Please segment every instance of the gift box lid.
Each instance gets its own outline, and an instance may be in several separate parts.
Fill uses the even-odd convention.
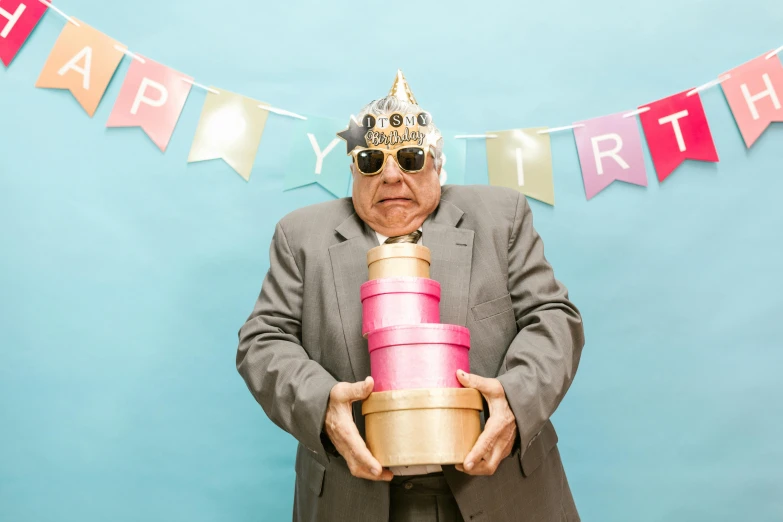
[[[431,295],[439,299],[441,294],[441,287],[439,283],[432,279],[417,277],[390,277],[367,281],[361,285],[360,294],[362,301],[370,297],[381,294],[400,293],[418,293]]]
[[[392,390],[372,393],[362,404],[362,414],[366,415],[380,412],[419,409],[430,409],[453,408],[479,410],[483,409],[482,395],[477,390],[470,388],[429,388],[422,389]]]
[[[429,249],[424,246],[411,243],[395,243],[391,244],[384,244],[370,249],[367,253],[367,264],[369,265],[382,259],[404,257],[421,259],[425,261],[429,264],[431,261],[431,254]]]
[[[414,344],[452,344],[470,348],[470,333],[468,328],[459,325],[427,323],[391,326],[378,329],[368,333],[368,348],[370,352],[377,349],[392,346]]]

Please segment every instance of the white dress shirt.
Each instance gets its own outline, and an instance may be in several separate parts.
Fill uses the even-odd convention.
[[[419,475],[438,472],[442,471],[442,467],[439,465],[420,465],[416,466],[405,466],[391,467],[390,470],[395,475]],[[384,243],[388,237],[381,234],[375,231],[379,244],[384,244]],[[422,244],[423,235],[417,240],[417,244]],[[421,228],[417,229],[421,232]]]

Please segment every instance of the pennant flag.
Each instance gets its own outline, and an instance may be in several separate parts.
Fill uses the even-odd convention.
[[[489,181],[491,185],[503,186],[516,189],[528,196],[554,206],[554,192],[550,138],[548,134],[537,134],[542,128],[530,128],[486,133],[498,136],[494,138],[487,138],[486,141]]]
[[[306,120],[296,121],[292,136],[292,144],[289,154],[289,167],[286,172],[284,191],[314,183],[320,185],[336,197],[343,197],[350,182],[350,158],[339,145],[344,142],[335,134],[344,129],[345,125],[342,120],[310,117]]]
[[[640,134],[637,123],[634,118],[623,118],[623,112],[577,123],[584,126],[573,128],[583,177],[586,196],[589,200],[616,180],[647,187],[647,180]]]
[[[207,160],[222,159],[247,181],[249,180],[256,154],[268,116],[268,111],[258,107],[262,102],[220,89],[218,94],[208,91],[188,158],[188,163]]]
[[[443,146],[443,157],[441,167],[440,180],[440,184],[464,185],[465,181],[466,144],[464,139],[458,139],[452,138],[453,134],[444,131]]]
[[[714,162],[719,161],[703,106],[698,91],[688,97],[688,90],[646,105],[650,109],[638,115],[640,119],[658,179],[661,182],[687,159]]]
[[[123,57],[123,52],[114,47],[126,48],[106,35],[88,26],[84,22],[78,21],[79,27],[71,23],[66,23],[51,52],[35,85],[39,88],[66,89],[70,91],[89,116],[93,116],[113,76]]]
[[[146,57],[143,62],[134,58],[106,125],[108,127],[127,127],[140,126],[161,150],[165,151],[192,86],[188,81],[193,79]]]
[[[47,10],[47,6],[36,0],[3,0],[0,4],[0,58],[6,67],[10,64],[37,24]]]
[[[720,84],[745,142],[747,149],[751,147],[772,121],[783,121],[783,109],[781,105],[783,98],[783,66],[778,58],[774,55],[767,59],[769,52],[733,69],[726,74],[731,76]]]

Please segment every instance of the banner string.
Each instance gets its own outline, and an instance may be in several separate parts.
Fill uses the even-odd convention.
[[[697,93],[720,84],[730,78],[730,74],[725,75],[710,81],[687,92],[687,96],[691,96]],[[289,111],[262,104],[257,107],[270,112],[303,120],[307,120],[306,117]],[[80,27],[80,25],[77,21],[54,5],[48,0],[37,0],[41,3],[57,13],[75,26]],[[584,124],[573,124],[563,126],[539,130],[537,134],[547,134],[576,128],[584,126]],[[455,135],[454,139],[490,139],[497,138],[497,135],[483,134],[466,134],[464,135]],[[147,61],[139,55],[119,46],[115,44],[114,48],[133,58],[144,64]],[[186,78],[181,79],[195,86],[214,94],[221,94],[216,90]],[[650,110],[650,107],[645,106],[627,113],[623,115],[623,118],[632,117]],[[783,51],[783,46],[780,46],[765,56],[765,59],[769,60]],[[351,118],[356,122],[355,118],[352,114]]]
[[[46,0],[39,0],[39,2],[51,9],[71,23],[80,28],[80,24],[71,17],[55,6],[50,2]]]
[[[457,139],[492,139],[497,138],[497,135],[483,134],[470,134],[466,135],[455,135],[454,138]]]
[[[181,80],[194,86],[202,89],[214,94],[219,95],[221,91],[214,89],[185,77],[182,77]]]

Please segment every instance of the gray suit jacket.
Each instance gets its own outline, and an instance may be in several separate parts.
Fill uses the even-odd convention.
[[[439,206],[424,222],[422,243],[432,251],[431,277],[441,283],[441,322],[467,326],[471,332],[470,372],[501,380],[518,425],[518,444],[492,477],[472,477],[445,465],[444,473],[466,521],[519,522],[571,522],[579,520],[556,446],[557,436],[549,419],[560,403],[574,378],[584,341],[581,316],[544,257],[543,243],[533,227],[532,214],[524,196],[515,191],[492,186],[444,186]],[[330,389],[339,381],[358,382],[370,374],[369,354],[361,330],[360,285],[367,281],[366,252],[379,243],[374,233],[355,213],[350,197],[298,209],[277,223],[270,250],[270,267],[251,315],[239,331],[237,369],[271,421],[300,441],[297,452],[294,521],[386,521],[389,514],[389,484],[353,478],[343,459],[325,449],[322,431]],[[358,402],[353,415],[362,434],[364,425]]]

